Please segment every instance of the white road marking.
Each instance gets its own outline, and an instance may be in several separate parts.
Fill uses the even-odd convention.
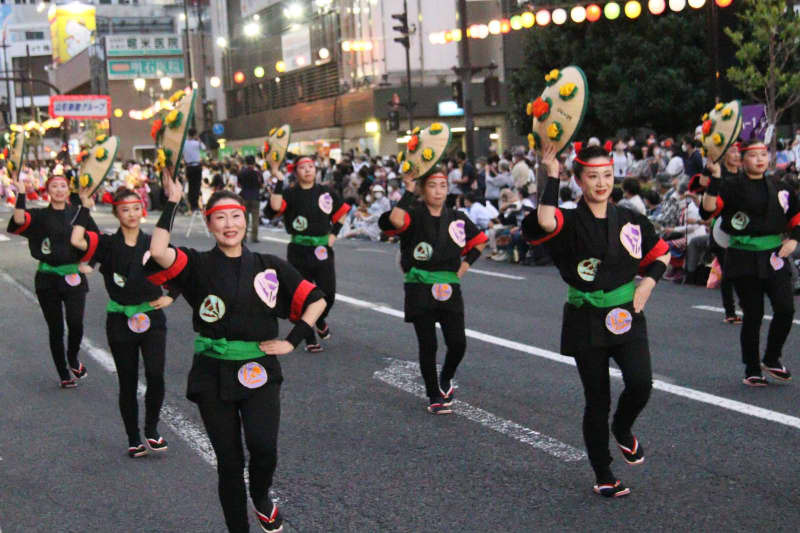
[[[654,389],[699,402],[795,428],[800,430],[800,418],[734,400],[666,382],[662,380],[654,379],[653,384]],[[465,329],[466,336],[492,344],[560,363],[575,366],[574,359],[548,350],[476,331],[469,329]],[[404,313],[386,306],[376,304],[337,293],[336,300],[365,308],[395,317],[404,318]],[[621,378],[621,373],[618,369],[610,368],[609,372],[612,377]]]
[[[12,240],[7,236],[3,234],[0,234],[0,242],[4,242]]]
[[[478,269],[471,268],[466,272],[471,273],[480,274],[490,276],[508,279],[519,280],[524,280],[527,278],[520,276],[507,274]]]
[[[459,400],[455,400],[452,405],[453,412],[496,432],[503,434],[566,462],[580,461],[586,458],[586,453],[560,441],[514,422],[503,418]],[[385,369],[374,372],[373,377],[390,385],[423,399],[427,398],[424,387],[418,381],[420,373],[418,363],[392,358],[387,358],[391,365]]]
[[[702,305],[696,305],[691,308],[702,310],[720,313],[724,313],[725,312],[724,308]],[[763,318],[766,320],[772,320],[774,316],[765,314]],[[796,319],[792,321],[795,324],[800,324],[800,320]],[[742,316],[742,312],[738,310],[737,315]]]
[[[355,248],[354,251],[363,252],[367,252],[385,254],[389,254],[393,252],[391,252],[387,250],[384,250],[372,248]]]

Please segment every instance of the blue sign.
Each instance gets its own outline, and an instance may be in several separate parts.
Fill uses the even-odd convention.
[[[214,135],[219,136],[224,134],[224,125],[221,123],[215,123],[212,128],[212,133],[213,131]]]
[[[440,101],[438,104],[438,116],[463,116],[464,112],[463,108],[458,107],[458,104],[454,101]]]

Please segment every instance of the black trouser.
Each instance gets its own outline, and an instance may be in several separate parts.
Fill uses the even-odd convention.
[[[119,408],[130,443],[140,442],[141,437],[139,432],[137,391],[138,387],[138,363],[140,349],[144,364],[147,387],[145,395],[145,436],[155,438],[159,436],[157,428],[159,416],[165,393],[164,375],[166,340],[166,329],[152,329],[137,335],[137,342],[111,342],[111,333],[107,327],[110,347],[117,371],[119,386]]]
[[[314,259],[298,260],[291,251],[288,254],[288,261],[299,271],[303,278],[314,283],[325,294],[326,308],[320,316],[316,323],[317,328],[321,330],[325,330],[326,324],[325,319],[330,312],[335,302],[336,288],[335,259],[333,249],[328,247],[328,259],[324,261],[318,261]],[[307,344],[316,344],[316,334],[312,331],[306,341]]]
[[[243,429],[249,457],[249,492],[255,506],[261,513],[270,514],[271,508],[266,508],[268,494],[277,462],[277,441],[280,416],[280,384],[269,384],[260,387],[249,399],[234,402],[223,401],[217,396],[206,395],[197,402],[203,422],[215,452],[217,461],[219,496],[229,532],[249,532],[245,486],[243,473],[245,464],[242,436]]]
[[[199,209],[199,198],[201,189],[202,173],[202,165],[186,165],[185,170],[188,182],[188,199],[191,210]]]
[[[54,288],[40,290],[36,292],[38,300],[49,330],[49,340],[52,357],[56,368],[61,380],[67,380],[71,377],[67,367],[67,361],[71,368],[78,369],[79,365],[78,354],[83,334],[83,319],[86,297],[86,291],[61,291]],[[64,348],[64,321],[65,315],[68,331],[66,358]]]
[[[432,399],[442,395],[437,378],[436,363],[437,341],[435,325],[437,321],[441,325],[447,350],[441,373],[441,380],[446,381],[453,378],[457,368],[464,356],[466,348],[464,313],[439,310],[427,312],[415,318],[413,322],[419,345],[419,357],[421,373],[425,382],[427,396]]]
[[[258,233],[260,221],[260,203],[258,199],[245,200],[247,215],[249,220],[251,235],[251,242],[258,242]]]
[[[609,451],[609,428],[608,417],[610,410],[610,393],[609,358],[613,358],[621,370],[625,387],[619,398],[616,411],[613,418],[612,429],[618,438],[628,439],[635,420],[648,401],[652,385],[652,375],[648,342],[645,338],[616,346],[604,348],[590,348],[579,353],[575,358],[579,374],[583,385],[586,404],[583,419],[583,434],[590,462],[600,482],[616,481],[606,478],[610,476],[609,466],[612,461]]]
[[[791,277],[787,274],[779,273],[766,279],[761,279],[754,277],[741,277],[733,279],[733,283],[743,311],[743,320],[740,341],[746,376],[754,376],[761,375],[759,355],[759,335],[764,312],[764,294],[768,296],[773,309],[773,316],[768,333],[766,350],[763,359],[768,366],[777,366],[782,355],[782,348],[791,329],[794,313],[793,293],[791,285]]]

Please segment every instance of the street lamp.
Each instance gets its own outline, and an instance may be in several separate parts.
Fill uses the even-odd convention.
[[[165,77],[167,76],[160,78],[160,85],[162,89],[162,90],[167,91],[171,89],[173,85],[173,81],[171,77]]]
[[[247,37],[255,37],[259,35],[261,30],[260,25],[255,22],[250,22],[245,24],[243,28],[244,35]]]
[[[221,79],[217,76],[212,76],[209,81],[210,85],[214,88],[218,88],[221,84]]]
[[[133,81],[134,88],[138,91],[141,92],[145,90],[146,86],[146,80],[143,78],[135,78]]]
[[[224,36],[221,36],[217,37],[216,42],[217,46],[224,49],[228,46],[228,42],[226,38]]]

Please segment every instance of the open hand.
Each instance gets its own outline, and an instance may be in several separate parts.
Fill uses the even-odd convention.
[[[635,312],[638,313],[642,312],[649,298],[656,283],[652,278],[644,277],[635,290],[633,302]]]
[[[780,249],[778,253],[779,257],[785,258],[791,255],[795,250],[798,244],[798,241],[791,239],[784,240]]]
[[[542,151],[542,158],[541,163],[545,169],[548,177],[558,178],[560,173],[560,164],[556,157],[556,148],[551,144],[547,144]]]
[[[266,355],[283,355],[292,352],[294,348],[291,343],[285,340],[277,339],[260,342],[259,347]]]
[[[162,309],[167,307],[173,303],[174,299],[168,295],[164,295],[149,303],[152,308],[157,309]]]

